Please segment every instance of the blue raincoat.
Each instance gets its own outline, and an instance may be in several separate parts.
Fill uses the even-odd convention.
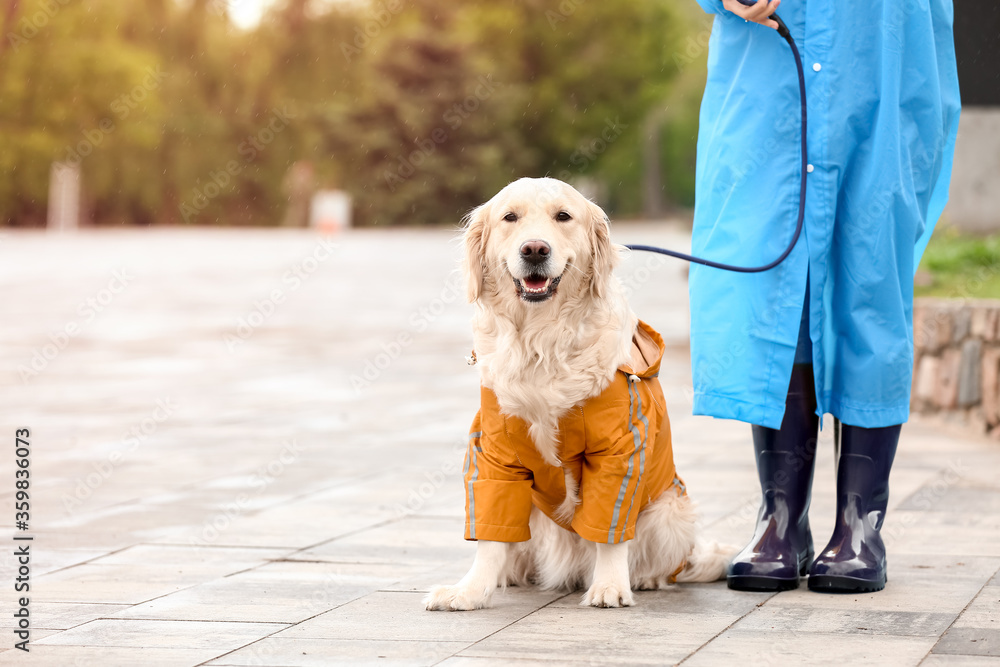
[[[873,0],[845,3],[822,0],[786,0],[777,11],[788,26],[804,60],[808,106],[809,167],[804,232],[785,263],[764,274],[735,274],[692,264],[690,279],[694,413],[738,420],[777,429],[781,425],[806,294],[819,413],[831,413],[846,424],[872,428],[904,423],[908,418],[913,364],[912,297],[915,267],[947,199],[960,106],[952,30],[952,0]],[[800,183],[800,101],[794,61],[787,43],[771,28],[747,22],[724,9],[721,0],[697,0],[707,12],[716,13],[710,41],[708,76],[700,115],[693,253],[713,260],[746,266],[767,264],[781,254],[794,232]]]

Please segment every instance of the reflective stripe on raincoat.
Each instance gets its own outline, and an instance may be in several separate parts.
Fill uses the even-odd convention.
[[[621,367],[603,393],[570,410],[559,422],[561,468],[547,464],[532,443],[525,420],[502,413],[492,390],[481,388],[481,407],[473,422],[464,472],[466,492],[466,539],[517,542],[530,539],[529,520],[532,503],[560,525],[590,541],[611,544],[633,539],[638,513],[671,486],[678,495],[686,493],[682,482],[676,475],[672,453],[669,421],[658,376],[664,345],[660,334],[641,321],[634,340],[633,365]],[[569,524],[555,515],[566,494],[564,469],[571,471],[579,489],[580,502]]]

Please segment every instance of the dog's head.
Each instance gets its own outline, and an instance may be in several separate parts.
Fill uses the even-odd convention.
[[[475,209],[467,216],[464,235],[465,253],[463,266],[468,282],[469,301],[493,298],[518,300],[525,304],[549,303],[556,299],[561,290],[573,297],[588,293],[601,299],[619,257],[610,240],[609,222],[603,210],[565,182],[549,178],[534,179],[524,178],[509,184],[489,201]]]

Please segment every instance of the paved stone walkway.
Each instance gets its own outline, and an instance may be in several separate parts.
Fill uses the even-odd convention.
[[[4,298],[0,385],[7,452],[0,467],[5,555],[0,561],[0,665],[233,666],[579,664],[783,665],[787,664],[1000,665],[1000,443],[940,432],[916,421],[906,427],[895,470],[886,532],[891,554],[889,586],[879,594],[831,596],[800,590],[773,595],[731,592],[721,583],[639,593],[634,609],[580,609],[578,596],[513,588],[497,596],[492,610],[464,613],[426,613],[419,600],[430,585],[457,581],[471,562],[474,546],[463,541],[461,464],[468,425],[477,407],[477,376],[463,361],[471,346],[467,307],[453,269],[458,252],[451,232],[354,232],[329,243],[302,231],[157,230],[88,232],[73,236],[7,232],[0,237],[0,281]],[[665,334],[669,347],[663,378],[672,417],[678,466],[701,507],[709,537],[739,544],[748,537],[758,496],[747,426],[691,416],[684,265],[636,255],[619,273],[632,288],[635,310]],[[31,535],[30,655],[15,648],[15,535]],[[14,528],[14,430],[31,429],[31,518],[28,532]],[[833,515],[832,449],[827,429],[821,442],[812,515],[819,547],[830,534]],[[684,245],[685,235],[669,226],[615,226],[615,239]]]

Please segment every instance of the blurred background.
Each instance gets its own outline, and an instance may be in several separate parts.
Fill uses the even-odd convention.
[[[398,638],[455,639],[454,619],[424,614],[415,592],[459,578],[468,566],[461,464],[479,397],[479,373],[464,362],[473,345],[454,240],[461,216],[516,177],[550,175],[573,183],[611,213],[615,240],[689,248],[697,124],[712,18],[689,0],[0,0],[0,289],[8,316],[0,330],[0,400],[9,419],[5,433],[30,428],[33,550],[32,648],[37,665],[200,665],[230,651],[225,664],[357,664],[387,653],[420,662],[419,647]],[[892,549],[901,556],[896,595],[851,605],[870,615],[872,632],[843,634],[842,608],[810,616],[823,649],[792,632],[794,648],[758,631],[780,616],[706,586],[693,603],[670,596],[676,622],[654,611],[653,621],[674,628],[648,654],[665,661],[717,636],[729,655],[753,655],[758,638],[776,651],[857,659],[861,646],[915,665],[963,609],[974,626],[1000,562],[996,440],[1000,442],[1000,300],[1000,270],[1000,5],[993,0],[955,0],[957,46],[964,105],[949,207],[917,275],[921,293],[951,298],[916,300],[914,411],[973,429],[974,435],[941,435],[921,422],[908,430],[893,476]],[[713,539],[738,543],[749,533],[760,498],[746,426],[691,415],[687,266],[659,256],[634,253],[617,269],[636,311],[661,332],[667,344],[662,373],[680,467],[698,499]],[[817,534],[832,528],[835,476],[828,427],[812,505]],[[588,659],[635,637],[636,627],[610,624],[575,648]],[[0,526],[15,529],[13,474],[0,490]],[[957,635],[948,651],[990,650],[986,635]],[[501,613],[474,638],[522,628]],[[298,635],[254,645],[283,626],[305,622]],[[429,665],[458,650],[443,644],[426,653]],[[917,630],[899,613],[901,599],[922,620]],[[0,580],[12,581],[17,563],[0,558]],[[0,665],[20,663],[9,643]],[[14,613],[11,589],[0,614]],[[696,632],[678,643],[677,627]]]
[[[693,204],[696,132],[711,20],[693,0],[365,0],[0,0],[4,36],[0,51],[0,225],[17,227],[193,225],[302,227],[327,223],[356,226],[455,225],[465,212],[517,177],[547,175],[567,180],[598,201],[615,218],[684,219]],[[964,108],[949,209],[918,275],[918,294],[978,296],[1000,297],[1000,271],[976,278],[1000,262],[1000,75],[994,65],[999,50],[1000,8],[989,0],[956,0],[955,30]]]
[[[306,212],[302,204],[315,189],[339,189],[351,193],[355,226],[455,224],[467,210],[516,177],[546,173],[577,182],[618,215],[652,214],[693,204],[695,134],[710,20],[693,1],[625,0],[547,2],[540,0],[134,0],[4,0],[6,38],[0,53],[0,217],[7,226],[42,226],[46,221],[53,162],[79,165],[82,225],[300,225]]]

